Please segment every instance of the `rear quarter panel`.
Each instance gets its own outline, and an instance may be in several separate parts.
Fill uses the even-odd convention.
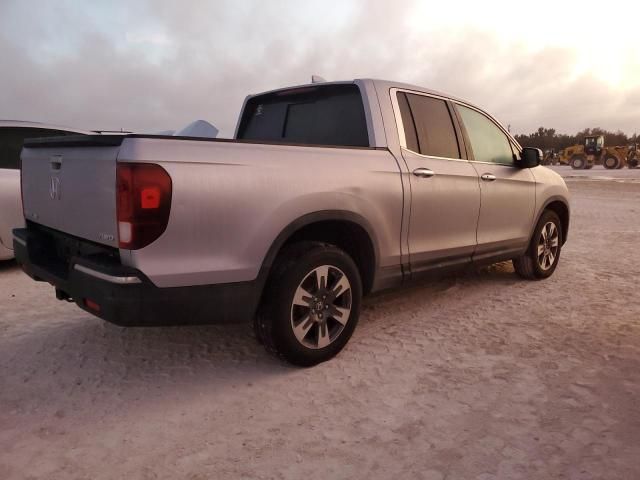
[[[403,194],[398,164],[388,150],[329,148],[205,141],[128,138],[123,142],[118,157],[119,162],[133,161],[157,163],[163,166],[172,178],[173,187],[171,212],[167,230],[157,241],[139,251],[120,251],[123,262],[144,272],[156,286],[165,287],[222,283],[254,280],[273,241],[290,223],[307,214],[327,210],[350,212],[364,217],[372,227],[379,254],[378,268],[401,263],[400,234],[402,218]]]

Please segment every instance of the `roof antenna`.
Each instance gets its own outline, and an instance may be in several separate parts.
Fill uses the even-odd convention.
[[[311,81],[313,84],[318,83],[325,83],[326,81],[326,79],[318,75],[312,75],[311,80]]]

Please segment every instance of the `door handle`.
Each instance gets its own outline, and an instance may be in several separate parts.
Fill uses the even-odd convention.
[[[62,155],[54,155],[50,157],[50,163],[52,172],[53,171],[57,171],[61,169],[62,165]]]
[[[480,176],[483,181],[494,181],[496,180],[496,176],[492,174],[488,173],[486,173]]]
[[[412,172],[415,176],[423,178],[429,178],[434,176],[436,173],[432,170],[428,168],[422,167],[418,168],[417,168]]]

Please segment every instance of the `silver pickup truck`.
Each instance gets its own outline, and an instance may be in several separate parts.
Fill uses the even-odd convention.
[[[250,96],[244,102],[234,139],[181,138],[131,134],[28,140],[22,153],[22,185],[26,228],[13,231],[16,258],[30,277],[54,284],[57,298],[72,301],[90,313],[117,324],[133,326],[253,320],[258,337],[270,351],[297,365],[312,365],[331,358],[345,346],[357,324],[363,295],[406,282],[433,271],[512,260],[517,273],[526,278],[543,279],[554,273],[569,227],[569,203],[566,185],[556,173],[539,165],[541,151],[521,147],[492,116],[467,102],[415,86],[369,79],[298,86]]]

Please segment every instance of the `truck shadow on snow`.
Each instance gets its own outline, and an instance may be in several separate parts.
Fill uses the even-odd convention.
[[[96,402],[101,392],[116,390],[123,398],[152,389],[155,397],[180,389],[193,388],[215,391],[246,386],[273,376],[295,374],[299,369],[284,364],[267,354],[254,337],[250,324],[122,328],[88,316],[70,305],[69,315],[51,320],[44,328],[40,327],[7,344],[0,354],[0,364],[21,363],[21,369],[13,368],[7,379],[17,404],[27,398],[47,398],[52,405],[62,404],[76,391],[89,396]],[[393,305],[402,305],[405,312],[414,313],[428,310],[436,297],[459,295],[461,290],[489,289],[521,283],[511,268],[498,265],[482,271],[453,275],[416,284],[406,288],[385,292],[366,299],[359,329],[376,328],[386,322],[385,310],[393,311]],[[347,354],[316,368],[341,368],[340,362],[349,361]],[[358,330],[352,342],[358,342]]]
[[[502,286],[508,286],[525,282],[516,275],[510,262],[503,262],[478,269],[474,269],[448,274],[435,273],[433,277],[426,278],[422,280],[411,282],[400,288],[380,292],[372,295],[364,300],[365,306],[378,305],[382,306],[386,302],[407,300],[407,303],[412,303],[411,299],[420,302],[428,302],[430,297],[424,294],[436,294],[445,293],[453,288],[469,289],[471,293],[474,289],[495,288],[496,283]],[[421,303],[414,305],[417,310],[428,305]]]
[[[16,260],[3,260],[1,261],[0,262],[0,273],[2,273],[8,271],[20,269],[15,261]]]

